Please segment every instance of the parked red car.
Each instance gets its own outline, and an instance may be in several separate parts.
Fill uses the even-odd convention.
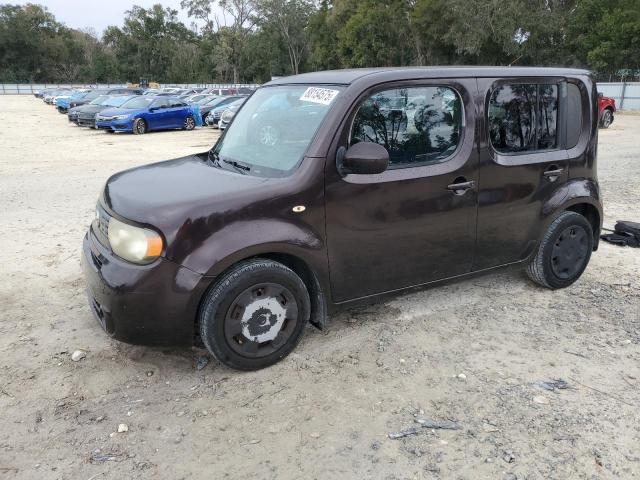
[[[614,117],[614,113],[616,110],[615,100],[609,97],[605,97],[602,93],[598,93],[599,122],[600,128],[607,128],[613,123]]]

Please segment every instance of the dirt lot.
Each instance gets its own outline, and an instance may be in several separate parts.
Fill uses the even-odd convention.
[[[533,286],[520,271],[507,271],[401,297],[389,302],[335,316],[327,333],[310,328],[296,351],[282,363],[261,372],[239,373],[212,362],[197,371],[196,358],[207,353],[199,350],[163,350],[129,346],[110,340],[93,319],[85,299],[79,263],[80,241],[91,219],[99,191],[109,174],[133,166],[205,150],[218,136],[212,129],[154,133],[143,136],[113,135],[78,128],[34,97],[0,97],[0,357],[0,477],[18,479],[226,478],[285,479],[628,479],[640,476],[640,251],[603,244],[578,284],[556,293]],[[617,219],[640,219],[640,115],[619,115],[611,128],[600,133],[599,175],[604,196],[607,227]],[[420,418],[458,421],[460,430],[425,430],[402,439],[390,439],[387,434],[416,425]],[[544,389],[539,381],[563,379],[569,388]],[[87,350],[86,359],[73,363],[71,353],[78,348]],[[127,424],[128,432],[116,433],[119,424]]]

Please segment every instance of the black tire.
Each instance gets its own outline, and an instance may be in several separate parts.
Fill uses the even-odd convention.
[[[609,128],[609,127],[613,122],[613,111],[609,108],[607,108],[603,111],[600,122],[600,127],[604,129]]]
[[[186,117],[186,118],[183,125],[183,129],[189,131],[194,129],[196,125],[195,119],[190,115]]]
[[[303,335],[310,316],[310,298],[304,283],[297,274],[284,265],[274,261],[259,258],[242,262],[234,266],[213,285],[206,294],[201,307],[198,320],[201,338],[208,351],[223,364],[238,370],[257,370],[272,365],[285,357],[296,347]],[[268,292],[279,292],[281,288],[281,293],[274,295]]]
[[[552,289],[564,288],[574,283],[581,275],[588,264],[593,248],[593,230],[588,220],[583,216],[575,212],[565,211],[560,214],[550,225],[541,241],[536,254],[527,267],[528,276],[535,282],[542,286]]]
[[[133,133],[137,135],[140,135],[146,133],[147,129],[147,125],[144,119],[140,118],[138,118],[134,120],[133,127]]]

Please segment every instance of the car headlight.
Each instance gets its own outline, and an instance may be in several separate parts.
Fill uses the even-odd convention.
[[[129,117],[129,115],[125,114],[126,115],[121,115],[113,116],[112,119],[117,120],[121,120],[130,118]]]
[[[114,253],[125,260],[139,264],[146,264],[151,262],[157,258],[162,254],[163,246],[163,241],[160,235],[156,232],[152,230],[131,225],[120,221],[113,217],[110,217],[108,225],[108,239]]]

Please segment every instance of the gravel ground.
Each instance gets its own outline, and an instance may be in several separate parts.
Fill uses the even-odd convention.
[[[290,479],[626,479],[640,477],[640,251],[602,244],[580,281],[568,289],[553,292],[533,286],[520,270],[508,270],[417,293],[334,316],[326,333],[310,328],[295,352],[282,363],[260,372],[238,373],[211,361],[200,371],[196,366],[202,350],[170,350],[128,346],[108,339],[93,319],[85,299],[79,261],[80,241],[93,215],[97,195],[108,175],[125,168],[205,150],[218,136],[212,129],[154,133],[140,137],[91,131],[68,124],[66,118],[32,97],[0,97],[0,339],[0,478],[23,479],[221,478]],[[618,219],[640,220],[640,116],[619,114],[610,130],[600,131],[599,176],[605,201],[606,227]],[[413,435],[393,440],[387,434],[420,425],[418,419],[457,421],[457,430],[423,428]],[[70,355],[79,348],[87,351],[85,358],[74,363]],[[120,423],[129,429],[117,434]]]

